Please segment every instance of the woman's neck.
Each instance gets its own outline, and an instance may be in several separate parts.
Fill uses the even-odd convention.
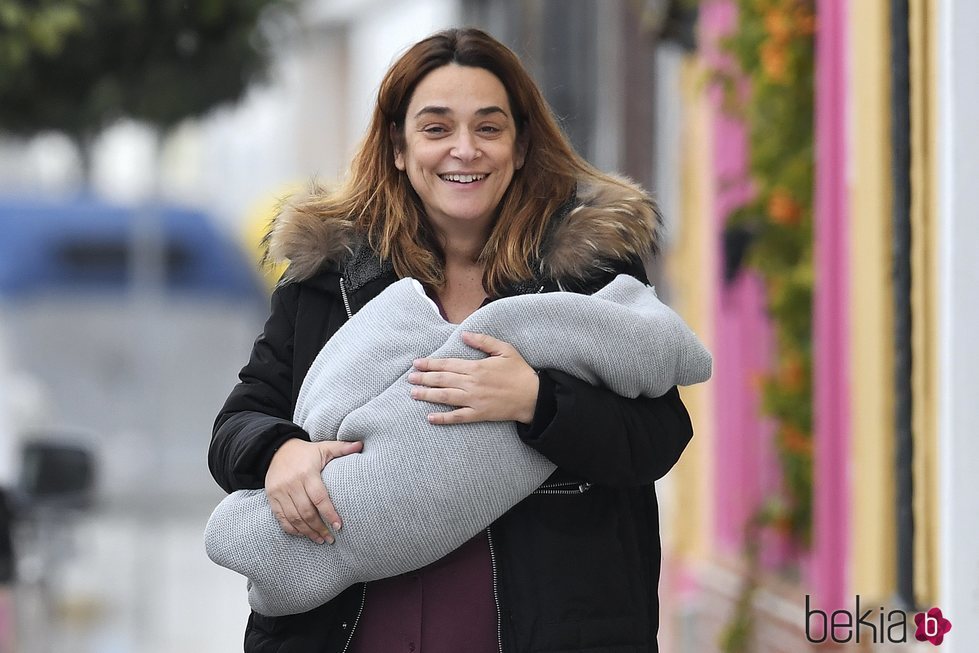
[[[441,243],[447,267],[466,268],[476,265],[487,239],[486,234],[456,235],[451,238],[443,238]]]
[[[457,220],[445,225],[432,220],[432,225],[445,257],[446,264],[455,267],[467,267],[475,265],[492,231],[492,224],[480,224],[461,220]]]
[[[454,238],[445,238],[442,243],[445,260],[445,285],[438,293],[447,317],[453,323],[460,322],[478,307],[486,296],[482,283],[483,275],[483,265],[478,259],[487,239],[484,235],[473,234],[466,236],[457,233]]]

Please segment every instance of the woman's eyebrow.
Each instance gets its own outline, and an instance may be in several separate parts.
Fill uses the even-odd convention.
[[[417,118],[425,114],[433,114],[442,116],[449,114],[453,112],[447,107],[441,106],[426,106],[421,109],[416,113],[414,117]]]
[[[425,106],[416,113],[414,117],[417,118],[425,114],[433,114],[441,116],[452,114],[453,112],[450,108],[443,106]],[[475,115],[480,117],[495,113],[502,113],[504,117],[508,117],[506,111],[499,106],[493,105],[476,110]]]
[[[504,117],[508,117],[506,111],[500,107],[495,105],[493,106],[486,107],[479,109],[475,112],[477,116],[485,116],[490,114],[497,113],[503,114]]]

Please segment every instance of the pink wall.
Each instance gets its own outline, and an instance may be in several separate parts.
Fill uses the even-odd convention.
[[[845,370],[848,364],[847,265],[847,198],[845,182],[846,29],[844,1],[818,0],[819,35],[817,40],[815,137],[817,156],[814,220],[816,280],[814,312],[814,438],[815,442],[814,537],[811,554],[803,557],[803,589],[816,595],[821,605],[845,605],[849,527],[849,488],[848,481],[849,409]],[[767,492],[777,487],[779,480],[770,424],[760,416],[758,377],[770,367],[774,353],[771,327],[765,315],[763,289],[757,277],[744,273],[728,287],[721,287],[714,304],[717,337],[714,344],[717,447],[715,451],[715,533],[720,555],[736,555],[741,549],[745,522]],[[712,88],[709,95],[716,114],[713,124],[713,171],[717,258],[713,275],[721,277],[721,237],[728,212],[748,199],[746,130],[743,124],[722,114],[720,88]],[[736,8],[732,0],[713,0],[702,5],[701,20],[704,57],[713,68],[730,65],[717,46],[718,38],[736,26]],[[787,551],[776,542],[767,547],[766,561],[774,562]]]
[[[847,59],[846,4],[840,0],[818,0],[817,5],[819,24],[816,46],[816,89],[815,134],[817,158],[814,221],[815,294],[814,301],[814,454],[815,458],[814,535],[810,577],[814,593],[822,605],[844,607],[849,546],[849,464],[848,309],[848,209],[846,183],[846,65]]]
[[[736,280],[726,287],[721,286],[714,303],[716,338],[713,349],[717,446],[715,452],[715,505],[714,526],[720,553],[730,555],[740,554],[745,524],[766,494],[778,485],[777,463],[772,445],[772,425],[760,416],[758,380],[771,366],[773,352],[771,327],[765,312],[764,287],[755,275],[743,271]],[[725,115],[721,109],[722,91],[717,87],[710,89],[710,99],[715,112],[713,124],[713,150],[714,214],[716,253],[715,278],[721,278],[722,236],[728,212],[750,199],[752,191],[747,175],[747,132],[742,122]],[[736,9],[730,0],[719,0],[702,5],[701,26],[705,57],[712,67],[728,66],[727,57],[718,51],[717,40],[736,26]]]

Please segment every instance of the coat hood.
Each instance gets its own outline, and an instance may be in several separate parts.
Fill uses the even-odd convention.
[[[657,251],[662,217],[654,201],[636,184],[621,176],[579,182],[575,199],[567,203],[559,215],[555,217],[544,241],[538,266],[544,276],[555,279],[588,279],[598,270],[609,270],[619,262],[631,259],[646,259]],[[265,260],[271,262],[287,260],[290,265],[283,278],[288,281],[305,281],[326,267],[342,265],[354,258],[362,258],[364,246],[361,237],[347,220],[325,220],[306,199],[320,192],[314,187],[309,194],[288,199],[273,220],[265,240]]]

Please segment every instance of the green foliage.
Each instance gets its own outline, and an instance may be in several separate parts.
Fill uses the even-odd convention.
[[[787,513],[773,516],[773,524],[785,528],[796,541],[807,545],[811,537],[812,431],[812,203],[814,174],[813,135],[814,79],[813,74],[815,18],[813,0],[738,0],[739,28],[724,41],[725,49],[734,56],[739,69],[734,77],[747,79],[751,92],[740,108],[749,132],[749,169],[756,192],[754,199],[729,216],[728,224],[746,227],[754,236],[746,261],[765,281],[768,308],[776,333],[778,368],[763,380],[763,408],[777,423],[777,446],[782,466]]]
[[[82,0],[50,0],[32,3],[29,7],[16,0],[0,0],[0,71],[10,71],[24,65],[34,52],[46,56],[52,56],[60,50],[66,37],[71,33],[78,30],[82,26],[81,10],[86,3]]]
[[[267,66],[268,48],[257,25],[269,7],[291,5],[292,0],[17,0],[0,0],[0,130],[27,135],[43,129],[57,129],[83,140],[120,117],[130,117],[166,129],[189,117],[201,115],[215,106],[238,99],[250,83],[261,79]]]
[[[753,236],[746,263],[762,277],[766,287],[767,305],[776,335],[777,368],[762,380],[762,408],[776,422],[776,443],[783,481],[782,496],[771,497],[746,527],[745,543],[746,575],[734,614],[721,638],[722,651],[733,653],[752,650],[753,618],[752,601],[760,580],[758,536],[763,529],[774,528],[805,547],[811,542],[813,478],[812,405],[813,199],[814,171],[814,34],[816,26],[814,0],[737,0],[739,15],[737,30],[723,42],[740,69],[735,73],[716,71],[713,77],[722,81],[727,103],[744,119],[749,132],[749,170],[756,193],[752,201],[730,214],[727,224],[747,229]],[[737,96],[743,79],[750,89],[746,98]]]

